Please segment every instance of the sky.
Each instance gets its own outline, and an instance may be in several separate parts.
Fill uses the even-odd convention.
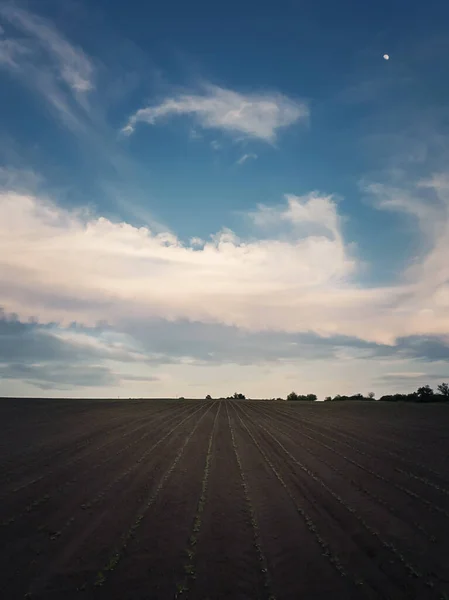
[[[256,1],[144,3],[133,0],[0,2],[0,395],[62,397],[184,397],[225,396],[237,391],[256,398],[285,396],[291,391],[326,395],[409,392],[424,384],[436,385],[449,379],[449,154],[448,2],[442,1],[335,1],[261,3]]]

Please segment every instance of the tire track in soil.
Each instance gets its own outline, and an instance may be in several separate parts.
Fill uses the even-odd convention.
[[[390,541],[384,539],[378,531],[372,527],[354,507],[349,504],[323,481],[319,476],[294,457],[276,437],[259,421],[260,437],[265,437],[266,442],[272,449],[273,460],[278,465],[287,481],[297,489],[301,491],[310,504],[311,514],[316,513],[320,524],[323,528],[327,525],[330,531],[329,537],[332,541],[338,539],[338,528],[340,528],[340,538],[351,532],[351,540],[358,540],[359,552],[351,552],[352,563],[349,567],[352,572],[361,572],[373,588],[379,593],[386,593],[388,597],[401,598],[441,598],[441,594],[435,590],[432,582],[428,585],[417,566],[412,564]],[[298,467],[307,477],[300,479],[298,472]],[[327,511],[319,510],[318,506],[327,507]],[[323,488],[328,494],[323,493],[317,486]],[[329,501],[329,494],[335,502]],[[372,537],[377,541],[374,545]],[[330,532],[334,529],[335,535]],[[345,517],[345,512],[350,514]],[[358,521],[356,526],[354,520]]]
[[[99,599],[141,600],[151,598],[173,598],[176,585],[185,557],[185,550],[192,524],[192,516],[196,511],[204,470],[204,463],[214,419],[219,408],[216,401],[200,407],[201,415],[189,432],[170,466],[163,474],[157,486],[153,487],[131,527],[123,534],[115,552],[110,556],[108,561],[97,575],[92,596]]]
[[[295,496],[290,489],[266,452],[247,425],[245,421],[252,422],[236,402],[232,406],[240,430],[235,431],[239,446],[242,450],[244,467],[248,477],[248,484],[252,494],[259,523],[262,543],[266,553],[268,568],[273,580],[273,591],[276,597],[285,600],[296,600],[301,597],[327,600],[330,595],[353,600],[360,599],[363,591],[365,598],[373,599],[378,597],[362,581],[358,581],[344,569],[339,556],[321,535],[316,524],[305,510],[300,499],[300,495]]]
[[[81,503],[87,492],[83,489],[79,489],[76,499],[75,520],[53,541],[44,532],[39,532],[28,553],[29,569],[28,590],[32,598],[47,597],[53,584],[62,589],[70,589],[72,582],[74,587],[82,586],[85,582],[84,570],[90,573],[93,564],[98,566],[96,572],[101,566],[101,561],[106,561],[111,548],[118,538],[117,527],[126,527],[131,520],[130,511],[138,511],[148,491],[154,484],[154,480],[178,449],[178,443],[189,426],[189,422],[202,407],[189,407],[187,417],[177,413],[174,423],[172,418],[159,432],[160,436],[150,447],[145,448],[138,458],[127,453],[123,458],[123,462],[129,466],[123,473],[133,474],[126,484],[118,489],[109,488],[101,503],[96,503],[91,510],[82,510]],[[111,473],[101,474],[111,479],[102,480],[107,482],[107,487],[118,475],[111,464]],[[165,441],[167,442],[157,454],[152,453]],[[66,510],[63,503],[60,510]],[[91,493],[92,488],[88,488],[87,493]],[[91,557],[91,566],[87,558]],[[98,481],[93,488],[98,488]]]

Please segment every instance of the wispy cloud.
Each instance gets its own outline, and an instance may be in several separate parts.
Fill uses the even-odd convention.
[[[0,374],[3,379],[17,379],[21,381],[32,385],[44,390],[57,389],[64,390],[68,390],[79,387],[99,387],[119,383],[119,379],[109,368],[102,366],[80,365],[72,365],[68,363],[58,363],[50,365],[34,364],[26,364],[20,363],[4,365],[0,364]]]
[[[12,39],[0,39],[0,65],[15,69],[19,68],[19,64],[22,58],[30,53],[30,48],[24,43],[20,41]]]
[[[387,373],[383,375],[384,380],[385,379],[405,379],[405,380],[425,377],[427,374],[423,372],[393,372],[391,373]]]
[[[251,160],[256,160],[258,157],[259,156],[253,153],[245,153],[247,154],[243,154],[236,162],[236,164],[241,165],[245,163],[247,161],[253,159]]]
[[[126,218],[145,224],[151,223],[154,228],[159,227],[156,219],[148,208],[148,185],[141,185],[142,174],[148,171],[131,158],[118,140],[116,128],[109,125],[106,107],[110,105],[109,92],[102,88],[97,90],[98,71],[92,59],[79,47],[69,41],[53,22],[10,4],[0,1],[0,20],[8,23],[7,36],[0,37],[0,68],[8,71],[26,88],[42,100],[43,106],[53,118],[75,136],[84,160],[88,156],[96,166],[95,187],[100,190],[100,196],[107,198],[111,206]],[[102,84],[116,83],[117,73],[121,73],[122,67],[114,65],[110,70],[102,63]],[[29,176],[20,179],[19,184],[9,188],[18,191],[28,188],[34,191],[35,185],[27,186]],[[26,162],[21,158],[14,157],[10,163],[26,168]],[[121,82],[121,92],[127,86]]]
[[[0,169],[0,189],[13,189],[16,191],[25,193],[31,191],[36,192],[39,188],[43,181],[43,178],[37,173],[31,169],[26,170],[8,166],[9,167],[3,166]]]
[[[17,33],[0,40],[0,66],[7,69],[35,92],[37,92],[69,129],[77,131],[86,127],[83,116],[89,109],[87,93],[95,87],[95,70],[92,62],[82,50],[69,42],[50,22],[32,13],[11,4],[3,3],[0,7],[0,18],[8,22]]]
[[[42,327],[35,323],[21,323],[14,318],[7,318],[0,308],[0,375],[5,379],[25,381],[42,389],[72,389],[78,387],[95,387],[114,384],[119,385],[121,380],[134,380],[136,376],[132,373],[118,374],[118,370],[122,371],[125,365],[131,370],[137,363],[146,361],[146,357],[122,341],[108,339],[111,335],[91,335],[71,329],[59,329],[55,327]],[[147,381],[155,380],[153,376],[147,373],[145,377]],[[112,336],[121,339],[118,335]]]
[[[0,8],[0,15],[30,37],[41,49],[45,51],[57,68],[59,77],[66,83],[68,87],[77,92],[85,92],[91,90],[94,86],[94,69],[90,60],[81,49],[71,44],[46,20],[36,15],[10,4],[2,4]],[[20,41],[16,40],[5,40],[12,44],[18,45]],[[25,45],[21,47],[26,49]]]
[[[210,84],[204,86],[202,92],[197,94],[183,94],[167,98],[160,104],[140,109],[130,117],[127,124],[122,131],[126,134],[132,134],[139,121],[152,125],[165,117],[189,115],[195,118],[199,126],[208,129],[219,129],[228,133],[248,136],[269,142],[274,142],[279,129],[287,127],[307,118],[309,114],[309,110],[306,104],[289,98],[281,94],[245,94]]]

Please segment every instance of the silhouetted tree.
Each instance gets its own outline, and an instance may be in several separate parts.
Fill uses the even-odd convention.
[[[370,400],[374,400],[375,398],[375,394],[374,392],[370,392],[368,393],[368,397]]]
[[[333,398],[329,397],[326,398],[326,401],[369,401],[374,399],[374,393],[372,393],[367,396],[362,396],[364,395],[360,393],[349,396],[345,395],[337,395]]]
[[[208,400],[212,400],[212,399],[211,395],[207,394],[205,399]]]
[[[449,384],[447,383],[443,383],[437,386],[439,387],[437,388],[439,392],[445,399],[449,399]]]
[[[417,390],[416,394],[418,401],[425,402],[432,400],[434,396],[434,392],[432,388],[428,385],[426,385],[421,387]]]
[[[402,394],[398,393],[396,394],[384,395],[378,400],[380,401],[397,402],[408,401],[408,402],[417,400],[417,396],[416,393],[406,394]]]
[[[232,399],[238,399],[242,400],[246,399],[245,395],[244,394],[235,392],[233,396],[232,395]]]

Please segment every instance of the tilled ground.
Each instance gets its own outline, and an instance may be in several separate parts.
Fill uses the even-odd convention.
[[[290,403],[251,401],[65,401],[43,400],[0,400],[0,557],[2,568],[2,598],[132,600],[177,598],[206,599],[392,598],[449,599],[449,406],[374,403]]]

